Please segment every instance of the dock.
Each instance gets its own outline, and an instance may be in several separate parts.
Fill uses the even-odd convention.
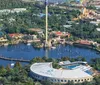
[[[29,63],[30,61],[31,60],[27,60],[20,58],[20,59],[9,57],[0,56],[0,59],[4,60],[13,61],[25,62]]]

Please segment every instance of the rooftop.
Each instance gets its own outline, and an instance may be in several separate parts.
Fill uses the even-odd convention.
[[[44,31],[42,29],[38,28],[29,28],[30,31],[37,32]]]
[[[80,61],[70,62],[68,59],[67,61],[63,61],[59,62],[59,65],[67,65],[80,64],[87,64],[87,62]]]
[[[90,77],[92,78],[92,76],[84,71],[80,69],[66,70],[68,69],[56,69],[52,67],[52,63],[50,62],[48,63],[36,63],[34,64],[30,67],[31,71],[39,75],[47,77],[60,78],[70,78],[68,79],[79,78],[77,79],[81,78]]]

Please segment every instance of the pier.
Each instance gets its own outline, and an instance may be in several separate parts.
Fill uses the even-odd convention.
[[[13,61],[26,62],[28,62],[29,64],[30,60],[26,60],[21,58],[20,59],[8,57],[0,56],[0,59],[4,60]]]

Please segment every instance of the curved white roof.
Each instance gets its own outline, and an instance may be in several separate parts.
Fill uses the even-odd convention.
[[[88,78],[92,77],[91,78],[93,77],[87,73],[86,72],[81,70],[82,69],[75,69],[71,70],[61,69],[56,69],[52,68],[52,63],[37,63],[33,64],[30,68],[30,70],[36,74],[47,77],[57,78],[61,78],[59,79],[63,78],[67,78],[71,79],[76,78],[74,79],[79,78],[77,79],[81,78],[83,78],[90,77]]]

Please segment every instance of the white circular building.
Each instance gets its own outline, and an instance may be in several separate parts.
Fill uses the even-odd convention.
[[[78,68],[72,70],[62,69],[56,69],[52,67],[52,63],[51,62],[49,63],[34,63],[30,68],[31,73],[32,77],[33,77],[38,80],[45,81],[49,81],[55,83],[64,83],[62,84],[66,83],[71,82],[77,83],[81,83],[85,81],[92,81],[93,79],[92,75],[91,75],[84,71]]]

